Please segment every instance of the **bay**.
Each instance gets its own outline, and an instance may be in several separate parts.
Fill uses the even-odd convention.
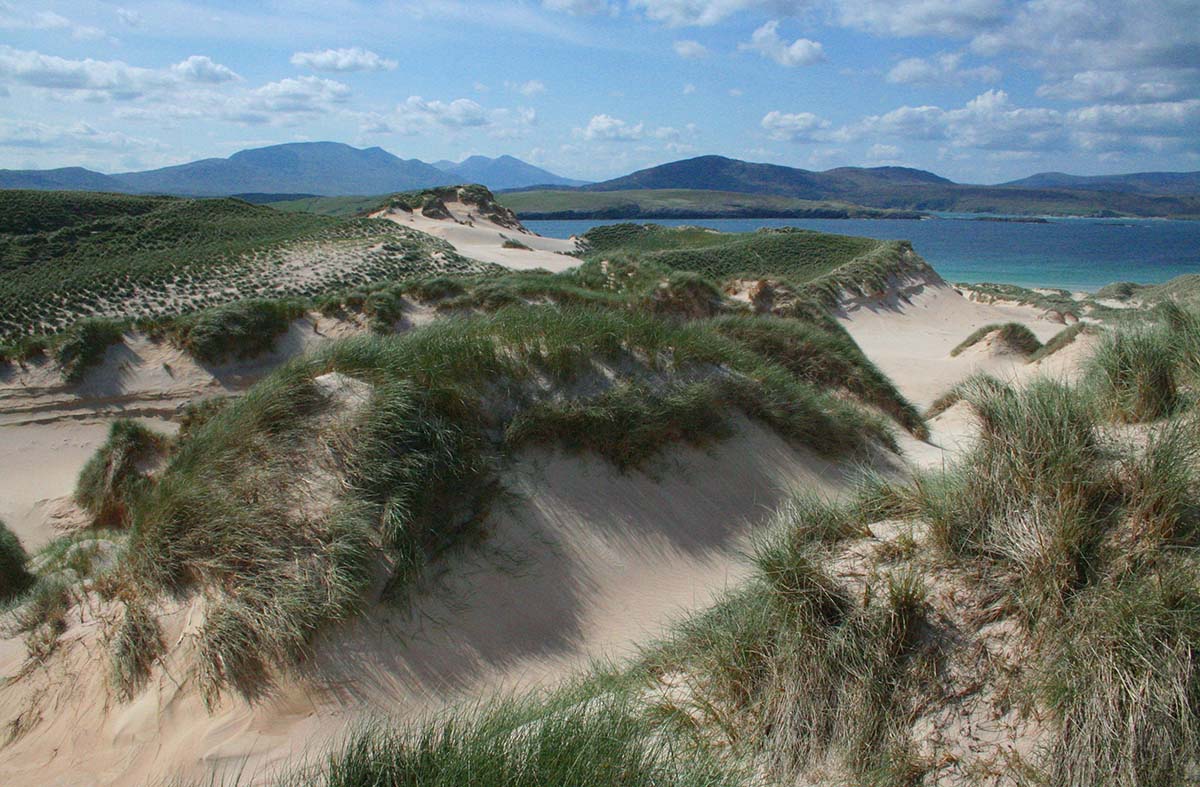
[[[1098,219],[1048,218],[1044,224],[1024,221],[982,221],[977,215],[941,214],[934,218],[919,220],[838,219],[719,219],[657,220],[652,222],[669,226],[700,225],[727,232],[749,232],[764,227],[796,227],[832,233],[912,242],[916,250],[948,281],[969,283],[990,282],[1090,291],[1116,281],[1132,281],[1145,284],[1158,284],[1181,274],[1200,273],[1200,222],[1150,219]],[[621,221],[524,221],[530,230],[549,237],[565,238],[583,233],[592,227]]]

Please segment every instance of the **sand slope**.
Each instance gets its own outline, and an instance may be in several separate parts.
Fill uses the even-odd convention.
[[[958,382],[974,373],[987,373],[1003,381],[1015,383],[1040,373],[1060,378],[1072,374],[1091,343],[1087,336],[1039,363],[1029,364],[1024,357],[1007,353],[992,353],[981,347],[952,358],[950,351],[977,329],[988,324],[1014,322],[1026,325],[1043,343],[1064,328],[1062,324],[1044,318],[1041,311],[1033,307],[984,303],[969,300],[934,274],[903,279],[882,296],[846,300],[836,316],[866,354],[897,386],[922,411]],[[960,449],[972,435],[975,426],[964,408],[953,408],[930,422],[931,438],[927,445],[901,435],[902,444],[910,460],[920,466],[939,466],[947,460],[946,452]]]
[[[453,201],[444,203],[454,220],[427,218],[420,209],[414,211],[390,210],[372,215],[385,218],[446,240],[462,255],[479,261],[495,263],[518,271],[540,268],[556,272],[575,266],[579,260],[567,255],[577,250],[576,241],[542,237],[524,230],[502,226],[482,217],[472,205]],[[507,238],[529,247],[529,249],[504,248],[503,244]]]
[[[586,667],[594,658],[626,656],[685,610],[700,608],[746,573],[740,556],[750,536],[790,488],[803,487],[834,495],[847,487],[846,471],[786,442],[759,425],[742,421],[735,437],[707,450],[679,447],[642,472],[620,473],[599,458],[540,451],[528,454],[505,475],[514,497],[486,523],[491,536],[482,549],[447,560],[410,613],[381,604],[352,624],[331,630],[316,644],[316,658],[300,677],[283,679],[272,696],[256,706],[228,696],[213,714],[206,712],[182,664],[203,611],[185,601],[167,613],[167,641],[176,646],[166,665],[156,667],[151,686],[126,705],[108,698],[99,662],[102,608],[75,624],[64,638],[63,654],[0,693],[0,722],[27,721],[24,734],[0,751],[0,783],[135,784],[177,774],[201,778],[241,770],[258,775],[290,758],[317,750],[355,720],[381,713],[408,716],[466,697],[547,684]],[[8,640],[0,649],[0,674],[11,678],[24,657]]]

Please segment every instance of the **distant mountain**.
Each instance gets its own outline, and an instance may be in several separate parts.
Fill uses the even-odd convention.
[[[1091,190],[1160,195],[1200,195],[1200,172],[1151,172],[1104,176],[1079,176],[1058,172],[1046,172],[1002,184],[1004,186],[1035,188],[1062,188],[1080,190]]]
[[[1164,195],[1072,188],[1052,188],[1023,185],[984,186],[960,184],[926,171],[900,167],[857,168],[847,167],[818,172],[778,165],[740,161],[720,156],[703,156],[644,169],[620,178],[584,186],[581,190],[599,192],[641,190],[683,189],[777,195],[815,201],[834,201],[871,207],[924,211],[948,211],[1091,216],[1121,215],[1200,217],[1200,189]]]
[[[812,200],[845,199],[864,190],[881,186],[889,188],[915,185],[952,184],[949,180],[925,171],[900,167],[858,168],[847,167],[818,172],[778,165],[747,162],[714,155],[710,155],[670,163],[638,171],[623,177],[583,187],[589,191],[621,191],[637,189],[687,189],[769,194]]]
[[[456,177],[461,182],[479,183],[494,191],[509,189],[520,189],[535,186],[582,186],[588,182],[563,177],[508,155],[492,158],[476,155],[459,162],[441,161],[435,162],[433,166]]]
[[[71,167],[48,170],[0,170],[0,189],[69,190],[109,191],[126,191],[123,185],[113,177],[79,167]]]
[[[241,151],[225,159],[207,159],[162,169],[113,175],[131,191],[145,193],[165,193],[195,195],[222,195],[251,192],[274,193],[305,193],[335,196],[388,193],[449,184],[454,180],[444,172],[416,159],[401,159],[378,147],[360,149],[334,142],[285,144]]]

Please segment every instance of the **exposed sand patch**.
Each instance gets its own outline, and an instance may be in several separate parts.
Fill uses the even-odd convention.
[[[445,202],[453,221],[425,217],[420,209],[414,211],[392,210],[372,214],[429,234],[449,242],[459,254],[483,262],[495,263],[515,270],[526,270],[540,268],[555,272],[571,268],[578,264],[578,259],[567,255],[577,250],[575,241],[543,237],[524,230],[515,229],[497,224],[480,215],[475,206],[457,202]],[[530,248],[503,248],[506,239],[518,242]]]
[[[0,517],[14,530],[28,549],[35,549],[79,522],[69,505],[79,471],[106,438],[110,423],[117,418],[134,418],[163,433],[173,433],[177,427],[172,420],[188,403],[215,396],[239,394],[287,360],[341,337],[367,331],[365,325],[312,314],[293,323],[288,332],[278,339],[274,351],[254,359],[206,366],[167,342],[155,342],[140,334],[127,334],[125,343],[110,347],[103,362],[89,372],[80,384],[65,384],[56,365],[48,361],[8,367],[0,373]],[[424,310],[415,310],[405,325],[426,321]]]
[[[1028,326],[1043,343],[1061,330],[1062,325],[1043,318],[1040,311],[1033,307],[973,301],[962,296],[956,289],[936,278],[903,280],[884,298],[850,300],[838,313],[839,320],[871,360],[892,379],[902,393],[923,410],[948,389],[970,375],[982,371],[1009,383],[1024,379],[1039,371],[1061,372],[1066,370],[1070,355],[1044,364],[1029,364],[1019,355],[993,353],[973,348],[953,358],[949,352],[975,330],[988,324],[1014,322]],[[947,412],[930,423],[931,437],[929,445],[901,435],[901,444],[910,460],[919,466],[939,466],[949,458],[944,452],[959,449],[975,428],[967,414]]]

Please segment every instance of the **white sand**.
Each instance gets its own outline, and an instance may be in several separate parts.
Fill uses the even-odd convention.
[[[446,206],[454,220],[450,221],[425,217],[419,209],[412,212],[390,210],[376,215],[416,229],[446,240],[462,255],[479,261],[493,263],[517,270],[542,269],[557,272],[578,265],[579,259],[567,255],[577,249],[575,241],[543,237],[535,234],[498,225],[480,216],[474,207],[458,202],[446,202]],[[502,247],[506,238],[530,247],[526,249]]]

